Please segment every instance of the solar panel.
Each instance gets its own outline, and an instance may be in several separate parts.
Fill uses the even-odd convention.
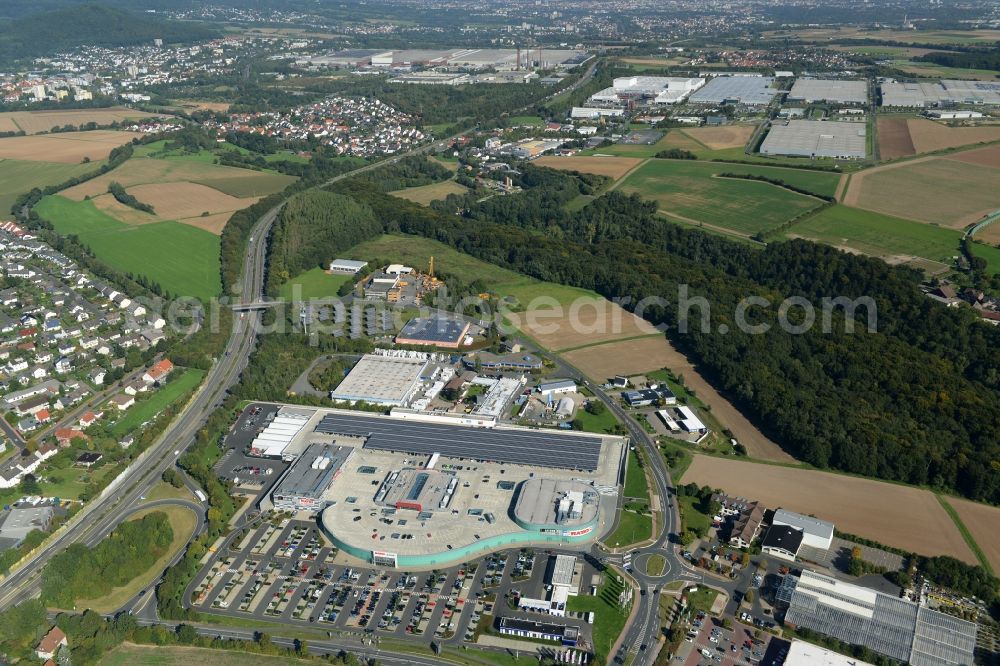
[[[436,453],[446,457],[483,460],[520,465],[594,471],[598,466],[602,441],[600,437],[569,435],[546,430],[513,430],[474,428],[461,426],[418,422],[351,414],[327,414],[317,426],[316,433],[366,437],[364,448],[428,455]]]

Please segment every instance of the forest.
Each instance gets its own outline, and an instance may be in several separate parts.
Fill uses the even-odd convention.
[[[1000,49],[995,48],[988,50],[968,50],[960,52],[948,52],[936,51],[914,57],[913,60],[918,61],[931,62],[945,67],[979,69],[1000,71]]]
[[[165,513],[155,511],[139,519],[122,523],[105,539],[92,549],[82,544],[73,544],[53,557],[43,570],[41,598],[50,606],[61,608],[74,608],[77,599],[95,599],[108,594],[112,588],[121,586],[153,565],[167,550],[173,538],[173,532]]]
[[[577,212],[568,212],[561,204],[593,187],[574,175],[526,166],[521,179],[526,194],[483,201],[462,200],[463,216],[443,213],[457,210],[451,199],[435,210],[385,195],[359,178],[338,183],[332,188],[368,206],[385,229],[430,237],[481,259],[542,279],[589,289],[611,298],[663,297],[667,302],[644,311],[646,319],[667,325],[668,336],[729,399],[793,455],[815,466],[953,491],[973,499],[1000,502],[1000,359],[1000,330],[979,324],[971,310],[940,307],[918,291],[919,273],[802,240],[771,243],[763,250],[657,220],[654,204],[616,192],[605,193]],[[800,334],[785,333],[778,324],[778,302],[795,294],[822,311],[823,298],[873,299],[877,330],[867,331],[868,308],[829,308],[830,333],[818,325]],[[771,326],[759,334],[734,329],[734,314],[742,299],[751,296],[769,299],[773,307],[751,309],[751,322]],[[676,302],[679,286],[686,285],[691,297],[703,297],[709,307],[682,311]],[[704,311],[710,326],[681,332],[688,316],[698,320]],[[794,307],[787,313],[791,324],[799,321],[803,311]],[[848,318],[855,331],[846,331]]]

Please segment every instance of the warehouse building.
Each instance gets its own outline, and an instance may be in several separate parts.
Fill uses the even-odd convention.
[[[585,107],[572,107],[570,117],[575,120],[597,120],[603,117],[621,117],[625,115],[625,110],[621,108]]]
[[[409,321],[402,329],[395,339],[397,344],[431,346],[455,349],[464,343],[470,328],[470,323],[460,320],[442,316],[432,316],[430,317],[417,317]]]
[[[868,662],[862,661],[854,657],[848,657],[801,640],[792,640],[783,666],[873,666]]]
[[[612,87],[601,90],[590,97],[589,103],[621,105],[631,102],[642,102],[660,105],[676,104],[684,100],[693,92],[705,85],[705,78],[660,77],[646,76],[633,76],[615,78]]]
[[[864,159],[867,154],[867,126],[863,123],[803,120],[790,120],[784,123],[772,124],[770,129],[760,148],[760,153],[764,155],[796,156],[800,157],[846,159]]]
[[[296,460],[278,480],[271,494],[272,508],[279,510],[319,512],[327,506],[328,502],[323,499],[330,486],[340,474],[344,465],[352,456],[355,449],[325,444],[311,444]]]
[[[859,80],[821,79],[799,78],[794,84],[785,100],[809,103],[818,102],[826,102],[840,104],[862,105],[866,103],[868,98],[868,86],[866,81]]]
[[[329,268],[331,272],[335,273],[353,275],[360,271],[368,265],[368,262],[362,261],[343,259],[336,259],[330,263]]]
[[[768,530],[761,543],[762,552],[789,561],[795,560],[803,542],[803,531],[784,525],[772,525]]]
[[[939,83],[927,82],[908,82],[886,81],[880,84],[882,96],[882,107],[922,108],[941,106],[951,106],[960,104],[977,105],[1000,105],[1000,82],[987,81],[943,80]]]
[[[802,545],[825,550],[831,547],[835,527],[833,523],[782,509],[777,509],[772,520],[772,525],[790,527],[803,532]]]
[[[861,645],[896,660],[916,666],[972,666],[976,641],[976,625],[905,600],[809,571],[805,569],[800,576],[786,576],[776,595],[779,602],[788,605],[784,621],[786,626],[804,627],[855,645]]]
[[[0,516],[0,551],[18,547],[30,533],[35,530],[48,531],[54,516],[54,509],[50,506],[22,506],[12,508]]]
[[[574,627],[504,616],[499,618],[496,625],[499,633],[503,635],[557,641],[567,646],[575,646],[579,638],[579,630]]]
[[[406,406],[413,398],[427,369],[428,362],[422,353],[415,357],[366,354],[330,394],[332,400],[352,403],[361,402],[378,405],[391,406]]]
[[[690,95],[689,102],[697,104],[743,104],[749,106],[766,106],[773,100],[778,91],[772,87],[774,79],[770,77],[758,76],[717,76],[709,81],[705,86]]]
[[[292,457],[287,450],[292,441],[302,430],[312,416],[312,411],[285,406],[276,412],[274,417],[254,439],[251,444],[250,455],[262,457],[291,459]]]
[[[560,379],[542,383],[537,387],[540,394],[547,397],[567,393],[575,393],[577,390],[577,385],[573,380],[567,379]]]

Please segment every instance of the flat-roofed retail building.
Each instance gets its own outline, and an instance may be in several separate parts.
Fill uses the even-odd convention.
[[[413,397],[428,366],[428,361],[424,357],[390,356],[371,354],[366,354],[330,394],[332,400],[352,403],[361,402],[389,406],[406,406]]]

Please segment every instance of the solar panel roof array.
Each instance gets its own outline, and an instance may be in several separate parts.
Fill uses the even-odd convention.
[[[426,455],[437,453],[445,457],[487,460],[504,463],[532,466],[595,471],[599,463],[602,441],[600,437],[573,435],[544,430],[489,429],[421,422],[405,421],[384,417],[351,414],[331,413],[326,415],[316,427],[316,433],[366,437],[364,448],[397,451]]]

